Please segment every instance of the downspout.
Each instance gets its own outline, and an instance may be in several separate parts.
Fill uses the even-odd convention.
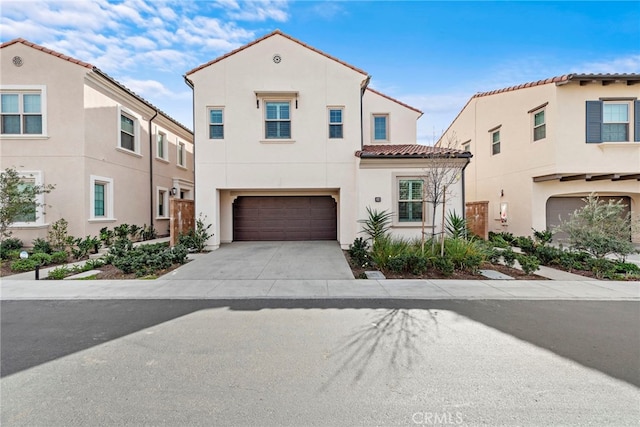
[[[150,213],[150,227],[153,227],[153,212],[154,208],[153,197],[154,192],[153,191],[153,144],[152,121],[158,116],[158,112],[159,111],[155,110],[155,114],[149,121],[148,127],[149,137],[149,159],[150,175],[149,183],[150,195],[149,199]]]
[[[364,145],[364,135],[363,137],[364,132],[363,125],[364,127],[364,122],[363,113],[364,115],[363,106],[363,100],[364,94],[369,83],[371,78],[371,76],[367,76],[367,77],[361,84],[360,107],[360,132],[361,146],[361,150],[363,149]]]

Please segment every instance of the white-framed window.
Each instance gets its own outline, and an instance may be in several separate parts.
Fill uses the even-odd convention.
[[[157,130],[156,137],[156,158],[167,161],[168,159],[168,141],[166,133]]]
[[[620,101],[605,101],[603,104],[602,119],[602,138],[603,142],[624,142],[629,141],[630,131],[629,133],[630,102]]]
[[[18,216],[11,225],[15,227],[24,227],[35,226],[44,224],[44,212],[43,208],[44,204],[44,194],[40,194],[35,196],[33,205],[28,208],[27,211]],[[38,186],[43,186],[43,173],[40,171],[17,171],[20,178],[19,189],[21,191]]]
[[[223,108],[219,107],[211,107],[208,109],[209,125],[209,139],[224,139],[224,113]]]
[[[328,111],[329,127],[329,139],[343,139],[343,119],[344,107],[329,107]]]
[[[389,141],[389,114],[373,114],[372,121],[372,127],[373,141],[380,142]]]
[[[533,140],[534,141],[542,140],[546,138],[546,113],[545,109],[541,109],[533,112],[532,113]]]
[[[169,189],[162,187],[157,187],[157,204],[156,217],[164,219],[169,217]]]
[[[23,137],[46,136],[47,132],[46,107],[46,87],[37,85],[24,86],[4,85],[0,87],[0,137]]]
[[[462,145],[462,150],[466,152],[470,152],[471,150],[471,140],[467,140],[469,141],[465,141]]]
[[[423,204],[422,200],[423,194],[423,180],[416,178],[402,178],[398,180],[398,222],[422,222],[422,210]]]
[[[501,140],[500,129],[496,130],[494,130],[490,132],[491,138],[491,151],[492,155],[496,155],[500,153],[501,151]]]
[[[178,141],[177,146],[177,165],[183,168],[186,168],[186,147],[184,142]]]
[[[139,121],[133,113],[120,106],[118,114],[118,143],[117,147],[126,151],[138,154],[140,153],[140,128]]]
[[[114,187],[112,178],[90,175],[90,220],[95,220],[114,221]]]
[[[291,128],[291,101],[265,101],[265,139],[292,139]]]

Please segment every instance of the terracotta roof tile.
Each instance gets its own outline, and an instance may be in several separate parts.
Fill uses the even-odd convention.
[[[184,74],[187,76],[233,55],[266,39],[275,35],[280,35],[304,47],[322,55],[366,76],[368,73],[328,54],[307,44],[288,35],[279,30],[276,30],[270,33],[232,51],[197,67]]]
[[[367,90],[378,95],[390,100],[396,103],[412,110],[422,115],[424,114],[422,111],[415,108],[398,100],[380,92],[375,90],[368,87],[367,86]]]
[[[470,153],[455,149],[447,149],[438,147],[415,144],[385,145],[367,145],[363,146],[362,150],[356,151],[355,156],[362,158],[389,157],[400,158],[404,157],[409,158],[429,158],[452,157],[470,157]]]
[[[92,69],[95,67],[90,64],[63,54],[33,43],[21,38],[19,38],[0,44],[0,49],[4,48],[13,44],[20,43],[35,49],[49,54],[57,57],[64,60],[77,64],[86,68]]]

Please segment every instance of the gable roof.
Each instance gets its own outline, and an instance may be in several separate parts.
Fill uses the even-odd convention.
[[[419,113],[421,117],[424,113],[420,110],[402,102],[398,100],[380,92],[370,88],[371,87],[367,87],[366,90],[376,94],[394,102],[418,113]]]
[[[304,47],[343,65],[363,75],[368,76],[368,73],[339,59],[328,54],[305,43],[286,34],[279,30],[276,30],[245,45],[240,47],[195,68],[185,73],[185,76],[187,76],[216,63],[261,42],[266,39],[276,35],[279,35],[288,39]]]
[[[20,38],[16,38],[16,39],[0,44],[0,49],[19,43],[32,48],[43,52],[88,69],[101,76],[128,94],[163,116],[189,133],[194,134],[191,130],[145,99],[138,95],[128,88],[95,66],[88,63],[52,50]]]
[[[462,150],[444,148],[415,144],[402,144],[396,145],[382,144],[380,145],[364,145],[361,150],[356,151],[355,156],[361,158],[471,158],[471,153]]]

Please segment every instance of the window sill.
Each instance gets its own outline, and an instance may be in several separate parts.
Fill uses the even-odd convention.
[[[189,169],[185,166],[178,164],[175,166],[180,169],[187,170]]]
[[[136,157],[140,158],[144,157],[141,154],[134,151],[129,150],[121,147],[116,147],[116,150],[123,153]]]
[[[392,228],[421,228],[422,226],[422,222],[395,222],[392,224]],[[429,222],[425,222],[425,229],[431,229],[432,227]]]
[[[170,217],[155,217],[155,220],[170,220]]]
[[[90,218],[88,221],[88,222],[93,223],[99,223],[114,222],[118,220],[115,218]]]
[[[0,139],[5,140],[45,140],[49,139],[49,135],[44,135],[14,134],[2,134],[1,136],[0,134]]]
[[[26,229],[39,229],[48,228],[50,224],[48,223],[15,223],[9,226],[9,228],[13,230]]]
[[[289,139],[268,139],[266,140],[260,140],[261,145],[262,144],[292,144],[296,142],[295,140]]]
[[[592,143],[589,144],[593,144],[598,146],[598,147],[602,149],[605,147],[640,147],[640,142],[636,141],[629,141],[625,142],[610,142]]]
[[[171,162],[167,159],[165,159],[160,157],[156,157],[155,159],[160,162],[168,164]]]

